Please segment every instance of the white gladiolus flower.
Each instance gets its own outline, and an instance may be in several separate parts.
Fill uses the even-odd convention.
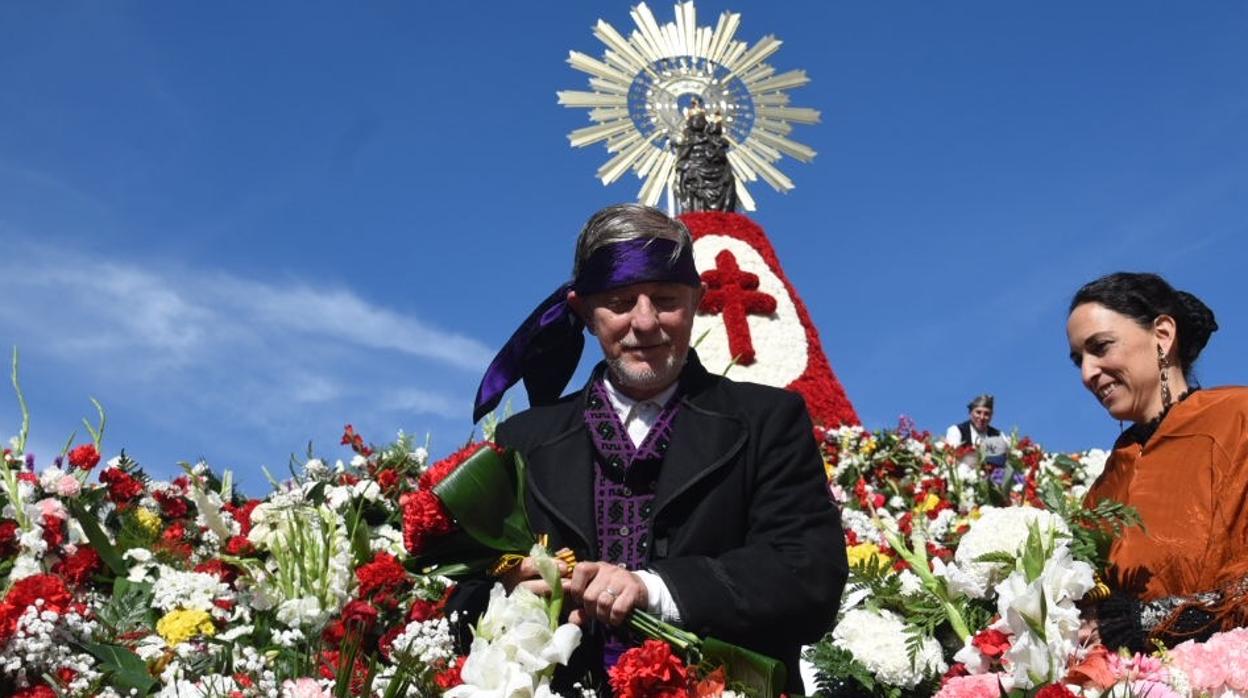
[[[944,672],[947,668],[942,656],[939,644],[933,638],[924,638],[912,664],[907,646],[906,626],[900,617],[887,610],[876,611],[859,609],[847,612],[837,624],[832,633],[834,645],[849,652],[880,681],[887,685],[911,688],[927,678]]]
[[[565,623],[552,631],[544,600],[523,588],[516,588],[508,597],[500,584],[495,586],[491,592],[489,605],[479,621],[470,653],[461,671],[464,684],[447,691],[447,698],[532,698],[549,694],[549,670],[556,664],[565,664],[582,639],[579,626]]]
[[[321,625],[328,619],[329,613],[322,608],[319,598],[308,596],[287,600],[278,605],[276,615],[279,622],[291,627],[317,627]]]
[[[1089,564],[1073,560],[1067,545],[1060,545],[1047,560],[1040,575],[1028,584],[1022,570],[1015,570],[995,588],[998,598],[998,611],[1001,617],[996,626],[1014,636],[1006,658],[1011,664],[1016,685],[1025,688],[1033,686],[1031,676],[1056,680],[1064,674],[1066,660],[1076,649],[1081,616],[1074,604],[1094,586],[1093,572]],[[1032,631],[1033,625],[1044,630],[1041,636]]]

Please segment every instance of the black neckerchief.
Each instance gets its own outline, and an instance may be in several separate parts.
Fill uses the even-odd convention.
[[[1179,395],[1176,400],[1164,408],[1160,414],[1146,422],[1133,424],[1127,431],[1126,435],[1129,440],[1144,447],[1155,433],[1173,406],[1179,404],[1200,388],[1196,386]]]

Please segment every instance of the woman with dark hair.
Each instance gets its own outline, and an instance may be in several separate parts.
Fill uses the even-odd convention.
[[[1108,582],[1112,593],[1091,609],[1094,629],[1106,646],[1148,650],[1156,638],[1170,645],[1248,623],[1248,387],[1197,388],[1191,368],[1217,326],[1212,311],[1192,294],[1176,290],[1157,274],[1115,273],[1086,284],[1074,295],[1066,325],[1072,360],[1081,371],[1082,382],[1113,417],[1131,424],[1118,439],[1104,471],[1084,500],[1090,507],[1107,498],[1136,508],[1144,526],[1130,528],[1111,546]]]

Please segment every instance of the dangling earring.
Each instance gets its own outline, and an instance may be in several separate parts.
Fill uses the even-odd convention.
[[[1163,405],[1163,412],[1171,407],[1173,401],[1171,391],[1168,382],[1168,373],[1169,363],[1167,358],[1160,345],[1157,345],[1158,357],[1158,362],[1160,374],[1160,386]]]

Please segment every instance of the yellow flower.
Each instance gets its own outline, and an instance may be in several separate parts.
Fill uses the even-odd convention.
[[[873,565],[879,563],[888,564],[888,556],[884,554],[876,544],[869,542],[864,542],[847,548],[848,563],[851,568],[869,563]]]
[[[162,522],[159,514],[145,507],[138,507],[135,511],[135,518],[140,527],[144,529],[149,534],[153,536],[159,535],[162,528]]]
[[[940,503],[940,499],[935,493],[928,493],[924,499],[919,505],[918,510],[924,513],[928,512],[936,508]]]
[[[877,448],[878,444],[875,438],[870,438],[861,445],[860,449],[860,453],[865,456],[870,456]]]
[[[156,629],[158,633],[171,648],[198,635],[214,636],[216,629],[211,617],[206,611],[191,609],[176,609],[168,613],[157,622]]]

